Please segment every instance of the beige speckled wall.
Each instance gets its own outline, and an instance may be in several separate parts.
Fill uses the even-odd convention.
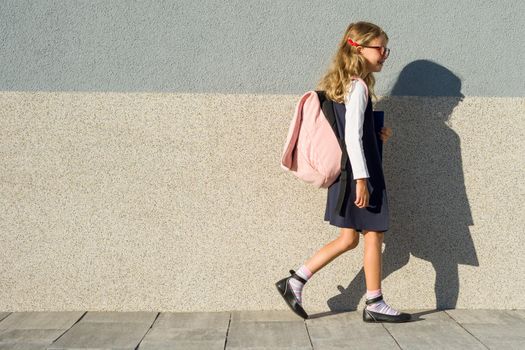
[[[273,284],[301,266],[316,251],[339,235],[338,229],[324,221],[326,192],[301,182],[278,166],[297,98],[316,87],[349,23],[361,20],[377,23],[388,33],[391,52],[377,78],[375,110],[385,110],[386,125],[395,132],[384,148],[383,162],[390,210],[390,228],[384,239],[382,286],[386,301],[395,308],[523,308],[525,301],[525,214],[525,156],[525,65],[519,65],[525,55],[524,1],[494,2],[443,0],[439,2],[318,0],[302,1],[189,0],[35,1],[0,1],[0,311],[53,310],[180,311],[289,310]],[[363,241],[358,248],[339,257],[311,278],[303,292],[306,312],[364,308]]]
[[[0,310],[151,310],[196,311],[288,309],[272,284],[298,267],[321,246],[338,236],[338,229],[323,222],[326,191],[307,186],[279,168],[280,155],[298,95],[232,94],[27,92],[1,92],[0,97],[1,210],[0,221]],[[525,98],[467,97],[462,101],[452,97],[384,97],[374,107],[385,111],[386,124],[395,132],[384,148],[384,164],[391,214],[391,228],[385,235],[383,262],[383,290],[392,304],[399,308],[455,307],[460,308],[514,308],[523,306],[525,285],[524,230],[524,128]],[[345,253],[315,275],[304,290],[304,305],[308,312],[360,308],[365,290],[362,266],[363,241],[356,250]]]

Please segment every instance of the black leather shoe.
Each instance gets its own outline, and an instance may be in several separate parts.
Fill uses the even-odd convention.
[[[298,301],[289,283],[289,279],[293,277],[294,278],[304,283],[308,282],[296,274],[294,270],[290,270],[291,276],[285,278],[275,283],[278,291],[292,311],[304,319],[308,319],[308,315],[302,307]]]
[[[380,313],[374,312],[366,309],[366,306],[363,312],[363,321],[368,322],[390,322],[394,323],[401,322],[406,322],[411,320],[411,314],[405,313],[401,313],[398,315],[391,315]],[[374,303],[383,299],[382,295],[377,297],[366,301],[366,305]]]

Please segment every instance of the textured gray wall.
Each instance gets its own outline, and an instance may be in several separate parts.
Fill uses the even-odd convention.
[[[322,221],[327,193],[300,182],[279,167],[280,157],[296,101],[304,91],[311,89],[325,69],[348,22],[366,19],[382,25],[391,37],[392,55],[378,77],[378,99],[373,108],[385,111],[385,124],[395,132],[384,148],[384,167],[391,213],[391,228],[385,236],[382,286],[389,301],[396,308],[517,308],[525,304],[525,296],[515,292],[525,289],[524,189],[525,107],[522,58],[523,2],[347,2],[272,2],[62,1],[0,1],[0,199],[0,310],[126,310],[199,311],[288,309],[272,285],[339,234],[337,229]],[[361,246],[345,254],[316,274],[305,290],[304,306],[309,312],[361,308],[365,288]]]
[[[447,68],[461,80],[463,94],[469,96],[523,96],[525,92],[525,67],[520,63],[525,55],[525,48],[522,43],[525,32],[525,1],[464,1],[446,0],[438,2],[416,1],[240,1],[40,1],[1,0],[0,5],[0,89],[11,91],[146,91],[256,93],[299,93],[310,88],[317,82],[348,23],[360,19],[376,22],[389,33],[392,51],[377,86],[379,94],[387,95],[405,66],[417,60],[431,60]],[[440,89],[424,92],[450,96],[449,85],[421,67],[414,67],[412,74],[424,75],[430,85],[438,85]],[[421,94],[405,87],[397,92],[402,95]]]

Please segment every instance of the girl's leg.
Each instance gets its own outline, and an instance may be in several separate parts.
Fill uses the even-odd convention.
[[[382,245],[384,236],[384,232],[368,231],[364,230],[363,232],[365,241],[364,262],[364,268],[367,292],[366,299],[371,299],[382,295],[381,287],[382,263]],[[400,312],[390,307],[383,299],[377,302],[366,306],[367,309],[376,312],[391,315],[399,315]]]
[[[319,270],[343,253],[357,247],[359,243],[359,235],[356,230],[349,228],[340,228],[340,236],[336,239],[327,244],[318,251],[309,259],[305,262],[305,266],[310,270],[312,274]]]
[[[367,290],[377,290],[381,288],[382,260],[382,245],[384,236],[384,232],[366,231],[363,232],[365,242],[364,255],[364,267],[366,284]]]
[[[359,242],[359,235],[356,230],[348,228],[341,228],[339,237],[327,244],[318,251],[309,259],[296,271],[297,275],[307,281],[312,275],[333,260],[338,256],[347,251],[356,248]],[[300,304],[302,301],[302,290],[304,286],[304,283],[292,277],[290,281],[291,288]]]

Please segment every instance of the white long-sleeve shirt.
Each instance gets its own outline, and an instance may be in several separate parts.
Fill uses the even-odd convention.
[[[363,130],[364,115],[368,101],[366,93],[366,88],[363,83],[357,80],[353,80],[349,86],[349,91],[345,98],[345,105],[346,109],[345,118],[345,140],[347,151],[349,156],[353,174],[353,179],[369,178],[369,174],[367,169],[362,140]]]

